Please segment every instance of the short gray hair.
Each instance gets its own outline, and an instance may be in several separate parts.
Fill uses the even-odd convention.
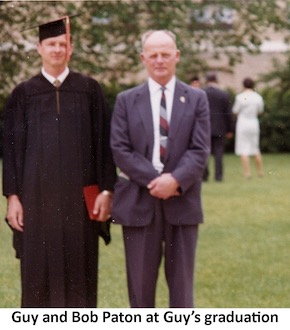
[[[141,38],[141,45],[143,50],[144,45],[147,40],[153,33],[158,32],[163,32],[169,36],[170,37],[171,37],[175,44],[176,46],[176,35],[174,33],[169,30],[163,29],[165,30],[149,30],[144,33]]]

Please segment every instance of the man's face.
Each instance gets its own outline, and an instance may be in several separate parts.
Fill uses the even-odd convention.
[[[175,73],[176,69],[176,65],[179,61],[180,57],[180,53],[175,44],[173,40],[170,36],[163,32],[155,32],[151,35],[150,35],[143,46],[143,50],[141,54],[141,59],[146,68],[148,73],[151,78],[161,85],[165,85],[171,78]]]
[[[59,36],[45,39],[38,44],[38,52],[42,58],[44,68],[56,69],[63,68],[67,65],[67,54],[70,58],[72,51],[71,46],[67,45],[66,35],[64,34]]]

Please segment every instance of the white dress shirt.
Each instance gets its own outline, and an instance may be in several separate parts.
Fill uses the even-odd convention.
[[[64,71],[56,78],[47,73],[44,68],[41,69],[42,75],[52,84],[54,84],[55,80],[57,80],[61,82],[59,83],[63,83],[67,76],[68,76],[69,72],[69,68],[67,66]]]
[[[160,130],[159,126],[160,122],[160,105],[162,92],[160,87],[163,87],[153,80],[154,79],[149,78],[148,81],[149,88],[152,113],[154,133],[154,145],[153,152],[152,163],[155,169],[160,173],[162,172],[164,166],[160,159]],[[170,128],[170,122],[172,110],[173,100],[175,88],[176,81],[176,77],[174,75],[171,80],[166,84],[165,94],[166,100],[166,106],[167,118]]]

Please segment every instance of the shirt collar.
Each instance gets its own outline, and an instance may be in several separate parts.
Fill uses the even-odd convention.
[[[160,89],[162,86],[150,77],[149,76],[148,81],[149,89],[150,93],[154,93],[160,91]],[[170,80],[165,86],[167,90],[168,90],[173,94],[175,86],[176,80],[176,76],[173,76]]]
[[[41,69],[42,75],[52,84],[56,81],[54,80],[59,80],[61,84],[62,83],[63,83],[67,76],[68,76],[69,72],[69,68],[67,66],[64,71],[56,78],[47,73],[44,68]]]

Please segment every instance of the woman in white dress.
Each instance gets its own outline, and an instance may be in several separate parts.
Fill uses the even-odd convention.
[[[260,127],[258,117],[264,110],[264,103],[261,95],[254,91],[254,82],[250,77],[243,80],[244,91],[236,96],[233,108],[233,113],[237,116],[236,129],[235,150],[235,154],[241,157],[241,160],[245,178],[251,178],[250,156],[254,156],[256,166],[258,175],[261,177],[263,176],[263,163],[259,145],[260,133]]]

